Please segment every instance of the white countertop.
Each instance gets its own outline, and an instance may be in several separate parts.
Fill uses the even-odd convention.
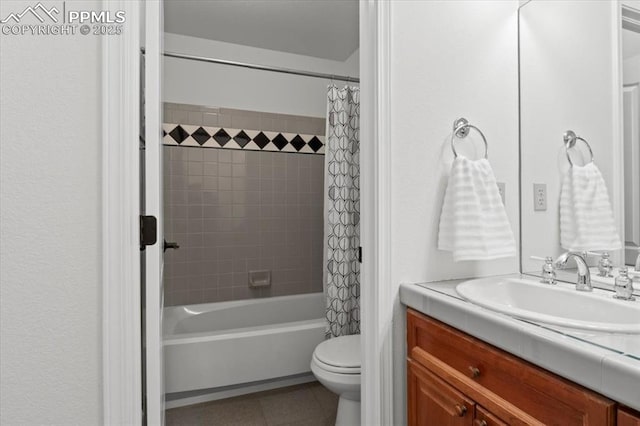
[[[590,332],[521,320],[480,307],[461,298],[455,291],[455,285],[467,279],[424,283],[402,284],[400,288],[400,300],[405,305],[441,321],[528,361],[630,407],[640,410],[640,335]]]

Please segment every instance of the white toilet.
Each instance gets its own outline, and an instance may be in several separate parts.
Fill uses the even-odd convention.
[[[314,351],[311,363],[311,370],[320,383],[339,396],[339,401],[335,426],[360,426],[360,375],[361,371],[360,348],[360,334],[333,338],[320,343]]]

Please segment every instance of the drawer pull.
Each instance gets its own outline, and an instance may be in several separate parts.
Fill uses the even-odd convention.
[[[455,408],[456,412],[459,417],[463,417],[466,415],[467,411],[467,407],[464,405],[462,405],[456,404]]]
[[[476,378],[480,376],[480,371],[477,367],[469,366],[469,370],[472,378]]]
[[[488,424],[485,420],[477,419],[474,422],[474,426],[488,426]]]

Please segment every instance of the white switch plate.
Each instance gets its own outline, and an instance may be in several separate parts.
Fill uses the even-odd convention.
[[[547,191],[546,184],[539,184],[533,183],[534,195],[534,211],[547,211]]]
[[[498,189],[502,200],[503,204],[505,204],[505,183],[503,182],[497,182]]]

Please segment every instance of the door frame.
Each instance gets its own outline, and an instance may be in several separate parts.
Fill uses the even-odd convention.
[[[362,362],[361,385],[361,417],[363,425],[394,425],[393,336],[393,314],[396,297],[391,279],[391,186],[390,89],[390,50],[391,46],[390,31],[391,2],[384,0],[360,0],[360,79],[361,101],[360,139],[361,173],[361,242],[363,249],[363,262],[361,266],[361,358]],[[405,407],[395,407],[401,411]]]
[[[146,53],[144,57],[144,80],[142,84],[144,95],[144,136],[145,142],[143,179],[144,177],[144,215],[155,216],[158,224],[156,235],[157,243],[146,247],[143,253],[144,283],[144,308],[143,337],[144,341],[143,360],[143,388],[146,424],[162,426],[164,422],[165,397],[164,392],[164,376],[162,332],[163,303],[163,255],[164,251],[163,204],[162,106],[163,26],[163,2],[146,0],[141,4],[144,23],[144,46]]]
[[[103,119],[102,206],[103,222],[103,417],[105,424],[140,425],[142,420],[142,392],[139,221],[139,165],[138,161],[139,109],[141,9],[145,0],[103,0],[104,10],[124,10],[127,18],[126,29],[120,37],[103,37],[102,90]],[[391,187],[390,110],[390,2],[382,0],[361,0],[360,5],[361,141],[361,209],[362,213],[361,236],[363,251],[361,302],[362,360],[362,422],[368,425],[393,425],[393,340],[391,335],[395,296],[391,279],[390,249],[391,237],[390,195]]]
[[[102,314],[103,424],[141,425],[142,420],[141,300],[140,271],[140,230],[139,217],[140,211],[139,170],[140,102],[139,90],[140,80],[140,59],[141,5],[139,0],[103,0],[102,9],[112,11],[125,10],[126,21],[122,35],[102,37],[102,248]]]

